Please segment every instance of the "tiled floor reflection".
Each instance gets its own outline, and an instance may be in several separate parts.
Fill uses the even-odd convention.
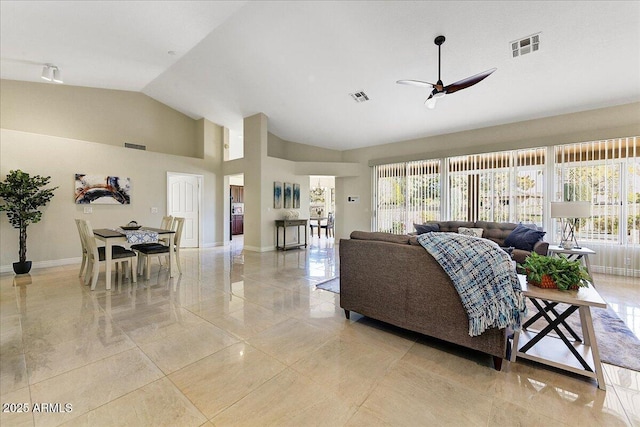
[[[102,272],[95,292],[82,285],[77,276],[79,265],[34,270],[29,276],[0,275],[0,392],[2,404],[60,404],[57,410],[70,403],[72,411],[1,413],[2,426],[115,426],[179,426],[276,425],[280,426],[475,425],[489,426],[536,425],[640,425],[640,373],[606,364],[607,392],[598,389],[592,381],[528,363],[504,363],[501,373],[491,369],[492,358],[353,314],[350,321],[345,320],[338,296],[314,287],[338,272],[338,252],[332,239],[313,237],[309,249],[261,253],[243,251],[242,238],[234,237],[230,247],[182,250],[183,274],[172,279],[154,262],[150,281],[140,278],[136,285],[126,280],[105,292]],[[612,308],[640,336],[640,280],[596,275],[597,286]]]

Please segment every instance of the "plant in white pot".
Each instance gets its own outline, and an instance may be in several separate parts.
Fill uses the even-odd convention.
[[[13,263],[13,269],[16,274],[25,274],[29,272],[31,267],[31,261],[26,260],[27,249],[26,245],[27,237],[27,228],[30,224],[40,222],[43,213],[38,209],[48,203],[54,195],[54,191],[57,187],[48,189],[42,188],[48,185],[51,177],[43,177],[39,175],[32,176],[20,170],[11,170],[3,182],[0,182],[0,197],[4,202],[0,207],[0,211],[5,211],[13,228],[19,229],[19,262]]]

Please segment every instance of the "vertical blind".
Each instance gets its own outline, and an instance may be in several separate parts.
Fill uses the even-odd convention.
[[[555,147],[555,168],[553,201],[591,201],[591,217],[579,219],[576,236],[580,244],[596,251],[592,264],[597,266],[596,271],[612,274],[637,275],[640,267],[640,152],[637,137],[631,137],[563,145]]]
[[[374,166],[374,230],[401,234],[413,231],[413,223],[421,224],[427,221],[441,219],[440,159]]]
[[[422,223],[430,220],[489,221],[534,223],[547,231],[546,241],[559,242],[560,229],[558,220],[545,217],[549,201],[591,201],[591,217],[579,220],[576,236],[581,244],[598,252],[591,262],[594,271],[627,275],[640,275],[640,151],[637,137],[569,144],[552,147],[527,149],[380,165],[373,167],[374,209],[373,230],[397,233],[406,233],[414,231],[413,223]]]
[[[447,158],[449,178],[448,218],[452,220],[468,221],[527,222],[543,226],[545,149],[537,148]]]

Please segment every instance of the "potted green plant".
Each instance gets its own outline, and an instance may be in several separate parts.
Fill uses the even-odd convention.
[[[19,262],[13,263],[13,269],[16,274],[27,274],[31,268],[31,261],[26,260],[27,249],[26,245],[27,237],[27,228],[30,224],[40,222],[43,213],[38,208],[45,206],[52,198],[57,187],[48,189],[42,188],[49,184],[50,176],[44,177],[37,175],[32,176],[20,170],[11,170],[3,182],[0,182],[0,198],[4,199],[4,204],[0,205],[0,211],[6,211],[10,223],[13,227],[19,229]]]
[[[572,261],[562,255],[558,257],[543,256],[536,253],[532,252],[520,266],[526,273],[528,283],[545,288],[556,288],[561,290],[574,289],[581,287],[586,287],[592,279],[589,275],[586,269],[579,260]]]

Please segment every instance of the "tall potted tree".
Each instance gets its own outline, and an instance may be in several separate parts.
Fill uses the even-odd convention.
[[[19,262],[13,263],[13,269],[16,274],[25,274],[30,271],[32,262],[26,260],[27,249],[26,245],[28,225],[39,222],[43,214],[38,208],[45,206],[52,198],[57,187],[48,189],[42,188],[49,184],[50,176],[44,177],[37,175],[32,176],[20,170],[11,170],[4,181],[0,183],[0,198],[4,199],[4,204],[0,205],[0,211],[6,211],[10,223],[13,227],[19,229]]]

